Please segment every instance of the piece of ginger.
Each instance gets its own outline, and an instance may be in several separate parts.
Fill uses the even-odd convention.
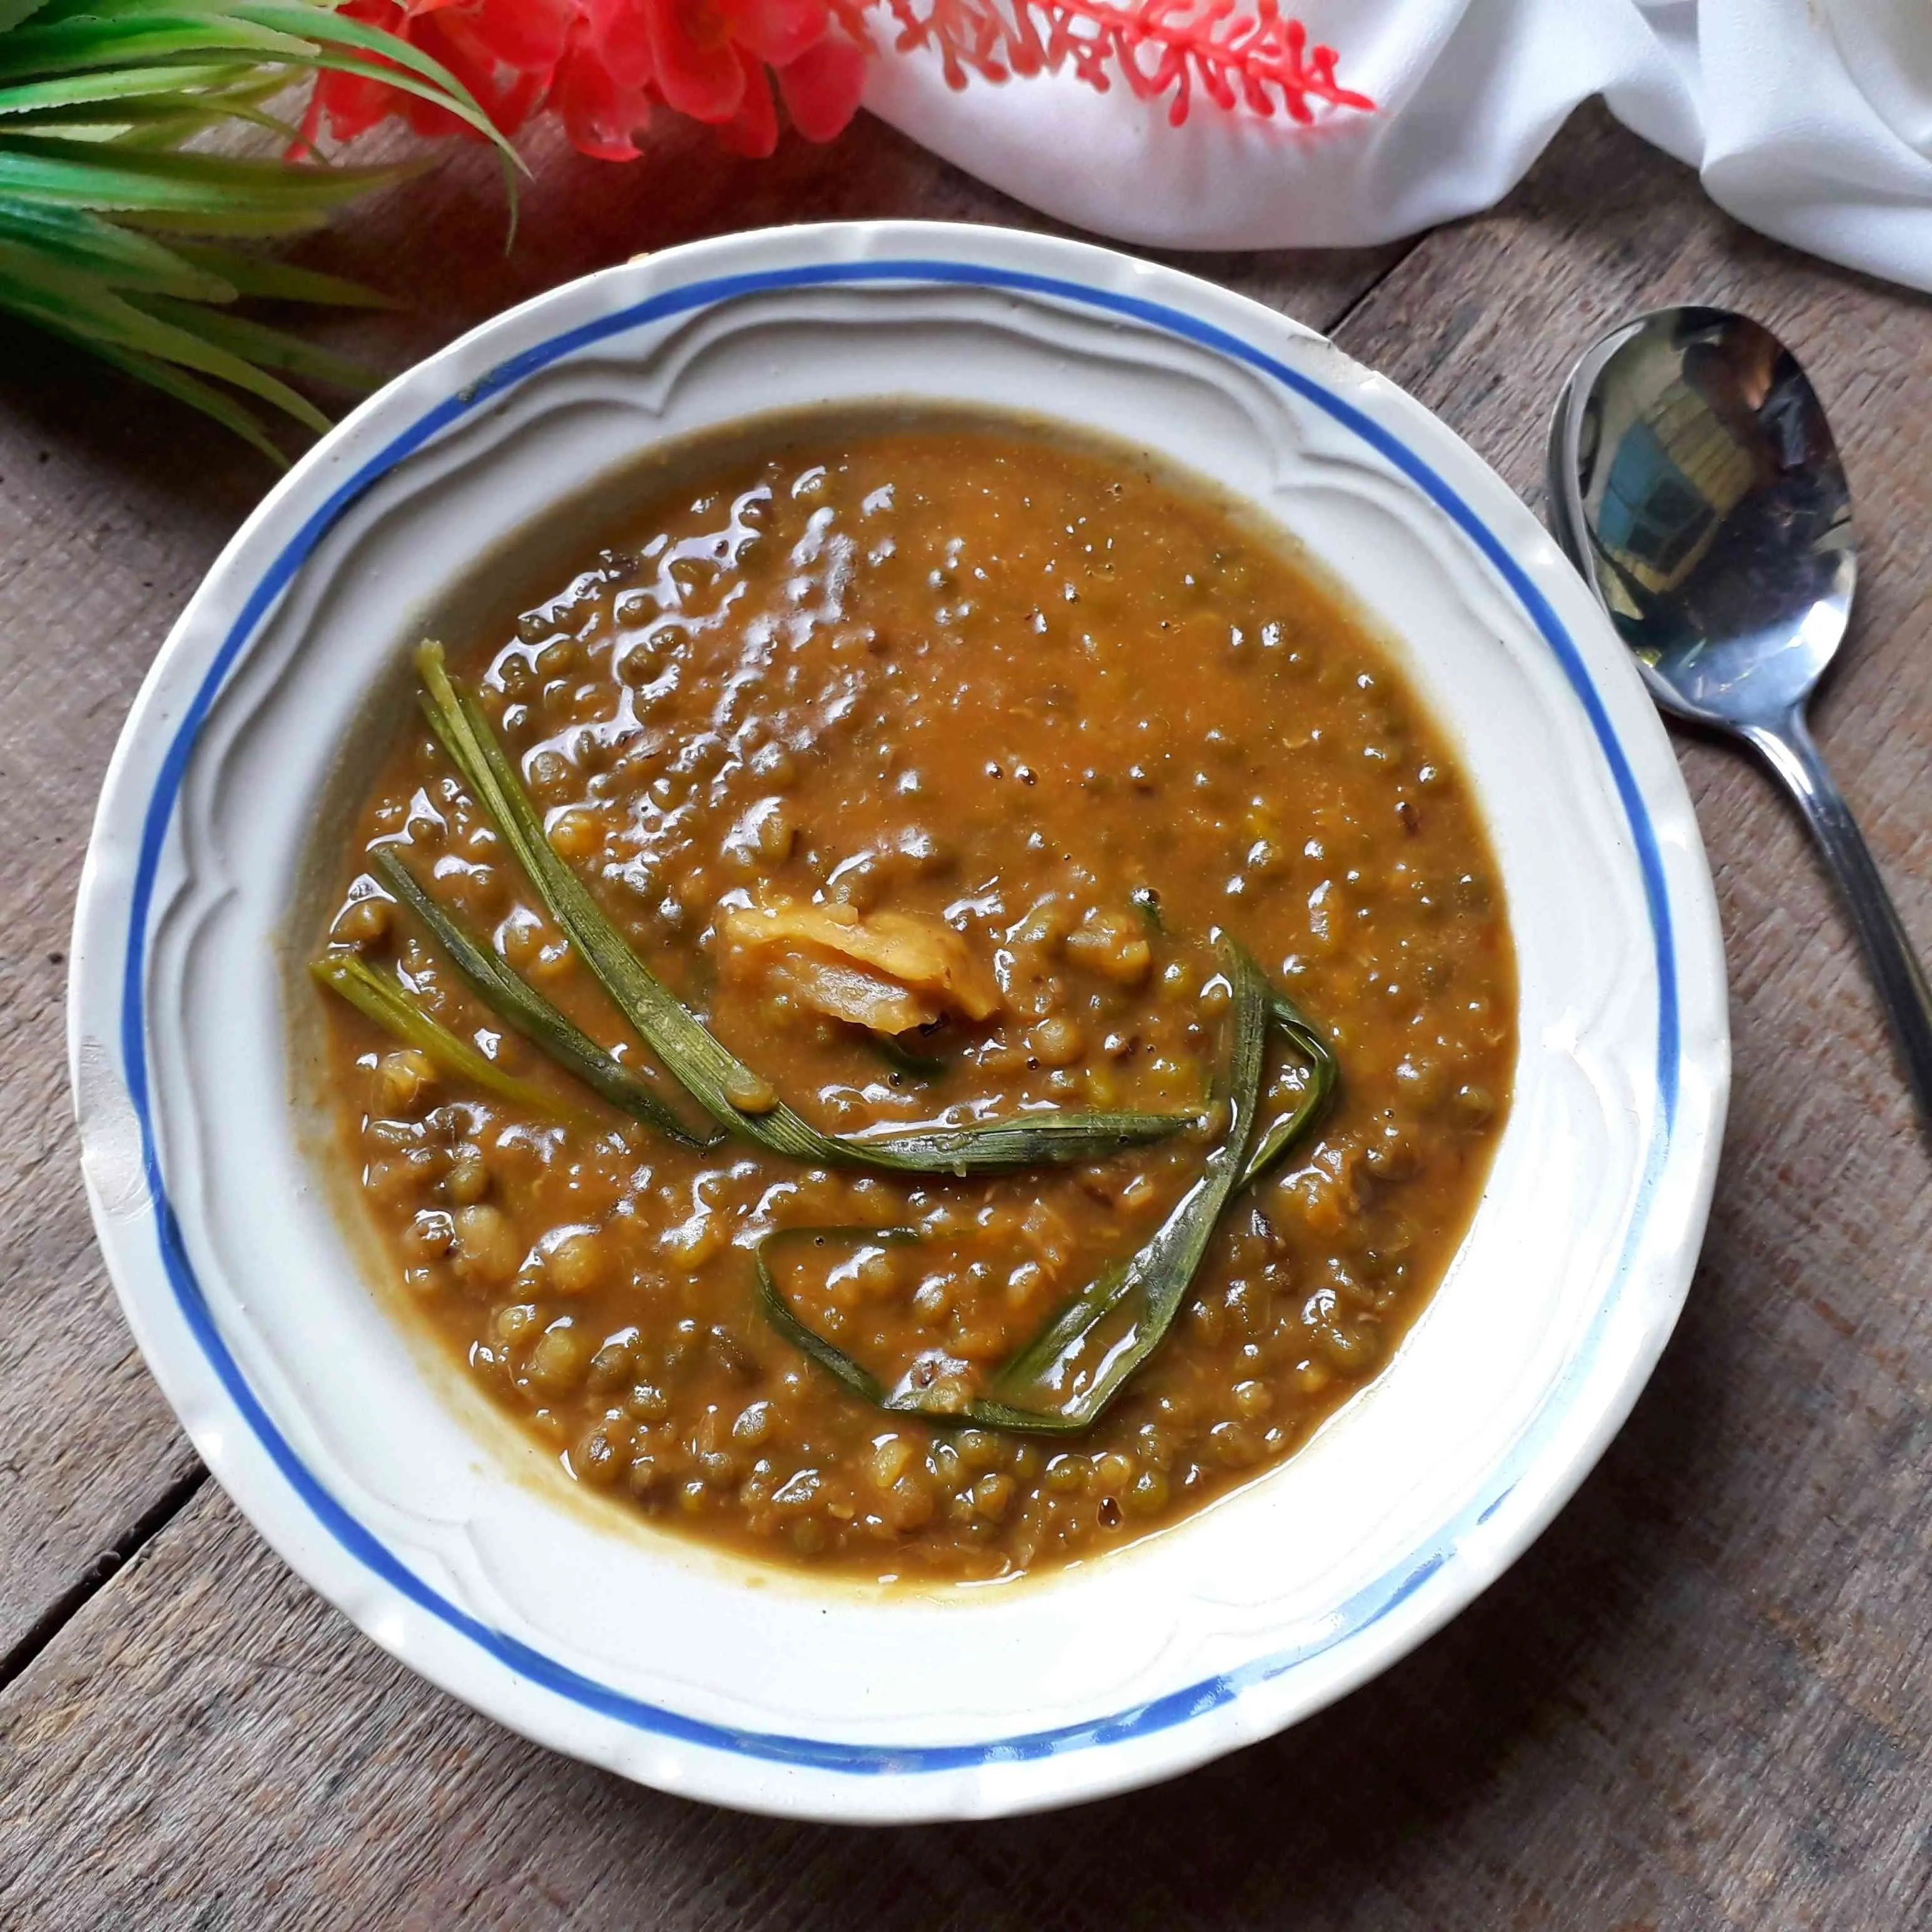
[[[862,916],[849,905],[776,901],[760,906],[728,910],[718,922],[727,976],[742,980],[755,978],[818,1012],[885,1034],[897,1034],[931,1024],[950,1012],[982,1022],[1000,1010],[998,984],[957,933],[932,916],[884,910]]]

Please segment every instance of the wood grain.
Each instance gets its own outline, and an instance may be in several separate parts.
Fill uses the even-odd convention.
[[[1716,1215],[1689,1308],[1654,1381],[1599,1469],[1538,1545],[1474,1608],[1394,1672],[1299,1730],[1169,1786],[1053,1818],[870,1834],[748,1820],[643,1792],[524,1744],[428,1689],[360,1640],[286,1573],[212,1488],[197,1494],[52,1640],[0,1700],[0,1923],[33,1924],[909,1928],[1141,1927],[1892,1928],[1932,1916],[1932,1673],[1928,1628],[1932,1174],[1842,923],[1795,824],[1762,778],[1727,751],[1687,743],[1684,758],[1716,869],[1731,961],[1738,1077]],[[1923,302],[1779,251],[1728,224],[1682,171],[1588,113],[1496,214],[1430,237],[1376,284],[1339,329],[1343,345],[1416,391],[1533,496],[1546,404],[1571,357],[1603,324],[1636,308],[1693,296],[1747,305],[1787,334],[1812,369],[1844,442],[1865,541],[1858,627],[1820,726],[1922,946],[1932,936],[1932,590],[1920,536],[1932,520],[1932,336]],[[817,155],[750,214],[721,200],[685,215],[719,224],[904,192],[964,214],[975,206],[956,176],[872,141],[845,171]],[[1339,314],[1386,260],[1351,270],[1226,262],[1210,270],[1278,302]],[[64,1389],[93,1399],[115,1346],[92,1262],[80,1262],[60,1314],[80,1336]],[[0,1501],[57,1538],[77,1505],[47,1472],[72,1418],[35,1422],[25,1484],[47,1499]],[[167,1438],[137,1419],[97,1496],[151,1497],[136,1454]],[[146,487],[89,446],[62,458],[116,504]],[[491,283],[454,262],[453,314]],[[17,1377],[0,1386],[10,1419],[40,1412]],[[62,893],[68,880],[50,852],[28,890]]]
[[[10,404],[0,412],[0,789],[15,807],[0,858],[0,1114],[9,1124],[0,1163],[0,1658],[92,1573],[134,1523],[198,1468],[112,1305],[82,1196],[64,1063],[64,996],[72,899],[96,792],[133,692],[170,622],[260,486],[246,460],[194,433],[161,437],[146,462],[115,463],[87,432],[106,400],[84,392],[23,341],[18,356],[0,349]],[[75,394],[77,434],[58,429],[62,388]]]

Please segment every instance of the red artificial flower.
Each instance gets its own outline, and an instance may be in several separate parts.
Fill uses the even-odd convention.
[[[779,86],[792,124],[805,139],[818,143],[831,141],[848,124],[856,110],[865,80],[866,51],[860,44],[843,32],[829,31],[778,71]]]
[[[850,48],[852,59],[826,76],[808,65],[802,70],[806,118],[839,131],[856,109],[862,74],[862,55],[836,29],[828,0],[640,0],[648,21],[658,86],[668,105],[698,120],[718,125],[728,145],[749,154],[769,154],[776,142],[776,120],[765,68],[776,70],[790,106],[791,72],[830,38]]]
[[[844,128],[856,110],[872,42],[867,14],[890,8],[899,52],[935,48],[949,84],[963,87],[970,72],[992,82],[1061,70],[1102,92],[1120,81],[1139,99],[1166,99],[1172,121],[1186,119],[1198,92],[1219,109],[1313,123],[1318,106],[1372,112],[1375,103],[1340,83],[1335,50],[1311,44],[1302,23],[1280,13],[1280,0],[345,0],[346,16],[382,28],[439,62],[468,87],[493,124],[507,137],[541,109],[556,112],[582,152],[610,160],[636,158],[635,136],[659,104],[715,128],[724,145],[751,156],[771,153],[779,130],[773,78],[793,125],[808,140],[827,142]],[[328,72],[319,76],[296,152],[304,152],[323,120],[345,142],[391,115],[424,134],[472,134],[446,110],[382,80]]]
[[[865,69],[857,16],[864,0],[346,0],[346,16],[383,28],[440,62],[467,86],[493,124],[508,136],[543,106],[559,113],[574,146],[599,158],[628,160],[638,154],[633,138],[657,101],[716,128],[726,144],[745,154],[768,154],[776,145],[778,125],[766,70],[774,72],[794,124],[810,140],[831,140],[856,112]],[[347,140],[393,114],[425,136],[470,132],[448,111],[380,80],[331,72],[320,76],[302,132],[304,147],[324,120],[337,140]]]
[[[634,160],[639,153],[632,136],[647,123],[654,99],[653,70],[644,16],[633,0],[583,0],[564,52],[553,75],[549,104],[560,115],[573,146],[596,158],[614,160]]]

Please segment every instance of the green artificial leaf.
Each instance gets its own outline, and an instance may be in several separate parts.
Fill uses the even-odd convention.
[[[198,153],[131,154],[86,143],[44,141],[24,146],[0,126],[0,195],[60,206],[152,212],[177,217],[222,218],[250,212],[323,214],[377,188],[392,186],[421,170],[412,164],[352,168],[298,166]]]
[[[238,55],[250,61],[271,59],[305,64],[314,51],[313,42],[239,20],[213,28],[213,23],[168,14],[158,14],[110,34],[103,34],[101,22],[88,18],[24,27],[0,38],[0,82],[72,73],[94,68],[163,61],[174,56],[202,62],[213,54]]]
[[[392,308],[398,305],[392,298],[347,279],[281,262],[273,259],[196,242],[182,241],[164,251],[220,282],[238,295],[322,305],[361,308]]]
[[[182,150],[199,135],[230,125],[258,126],[293,148],[302,132],[274,111],[278,98],[303,78],[328,72],[374,80],[438,106],[496,144],[511,168],[514,154],[464,86],[430,56],[320,0],[0,0],[0,305],[204,412],[280,462],[262,423],[241,398],[250,395],[313,430],[327,426],[316,406],[269,370],[358,392],[374,386],[373,373],[279,328],[224,310],[243,296],[363,307],[393,305],[350,281],[215,245],[218,241],[292,236],[313,230],[360,196],[410,179],[427,162],[379,167],[315,165]]]
[[[109,287],[173,296],[198,302],[226,303],[235,298],[240,286],[214,262],[196,260],[184,249],[170,248],[149,236],[109,223],[88,211],[0,200],[0,242],[16,242],[39,251],[50,260],[98,277]]]
[[[249,65],[229,63],[175,66],[154,65],[59,76],[0,87],[0,117],[107,101],[124,101],[152,95],[178,95],[190,89],[224,88],[245,77],[254,70]]]
[[[261,369],[282,369],[291,374],[355,394],[367,394],[380,384],[380,374],[350,359],[310,344],[284,330],[242,316],[208,310],[163,294],[137,298],[137,305],[160,320],[196,332],[208,344],[243,358]]]
[[[122,350],[100,337],[70,328],[56,320],[42,319],[42,327],[82,347],[100,360],[200,412],[229,430],[278,468],[286,468],[288,459],[266,434],[260,420],[226,392],[155,357]]]
[[[298,392],[200,334],[180,328],[143,311],[92,276],[64,268],[15,244],[0,243],[0,303],[20,314],[58,323],[69,334],[88,334],[130,351],[176,364],[232,384],[320,432],[328,426],[319,410]]]

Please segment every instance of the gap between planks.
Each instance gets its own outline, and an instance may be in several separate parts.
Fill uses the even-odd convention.
[[[150,1506],[95,1555],[68,1588],[52,1601],[0,1658],[0,1692],[4,1692],[56,1638],[63,1628],[134,1558],[189,1502],[209,1479],[206,1465],[199,1462],[158,1496]]]

